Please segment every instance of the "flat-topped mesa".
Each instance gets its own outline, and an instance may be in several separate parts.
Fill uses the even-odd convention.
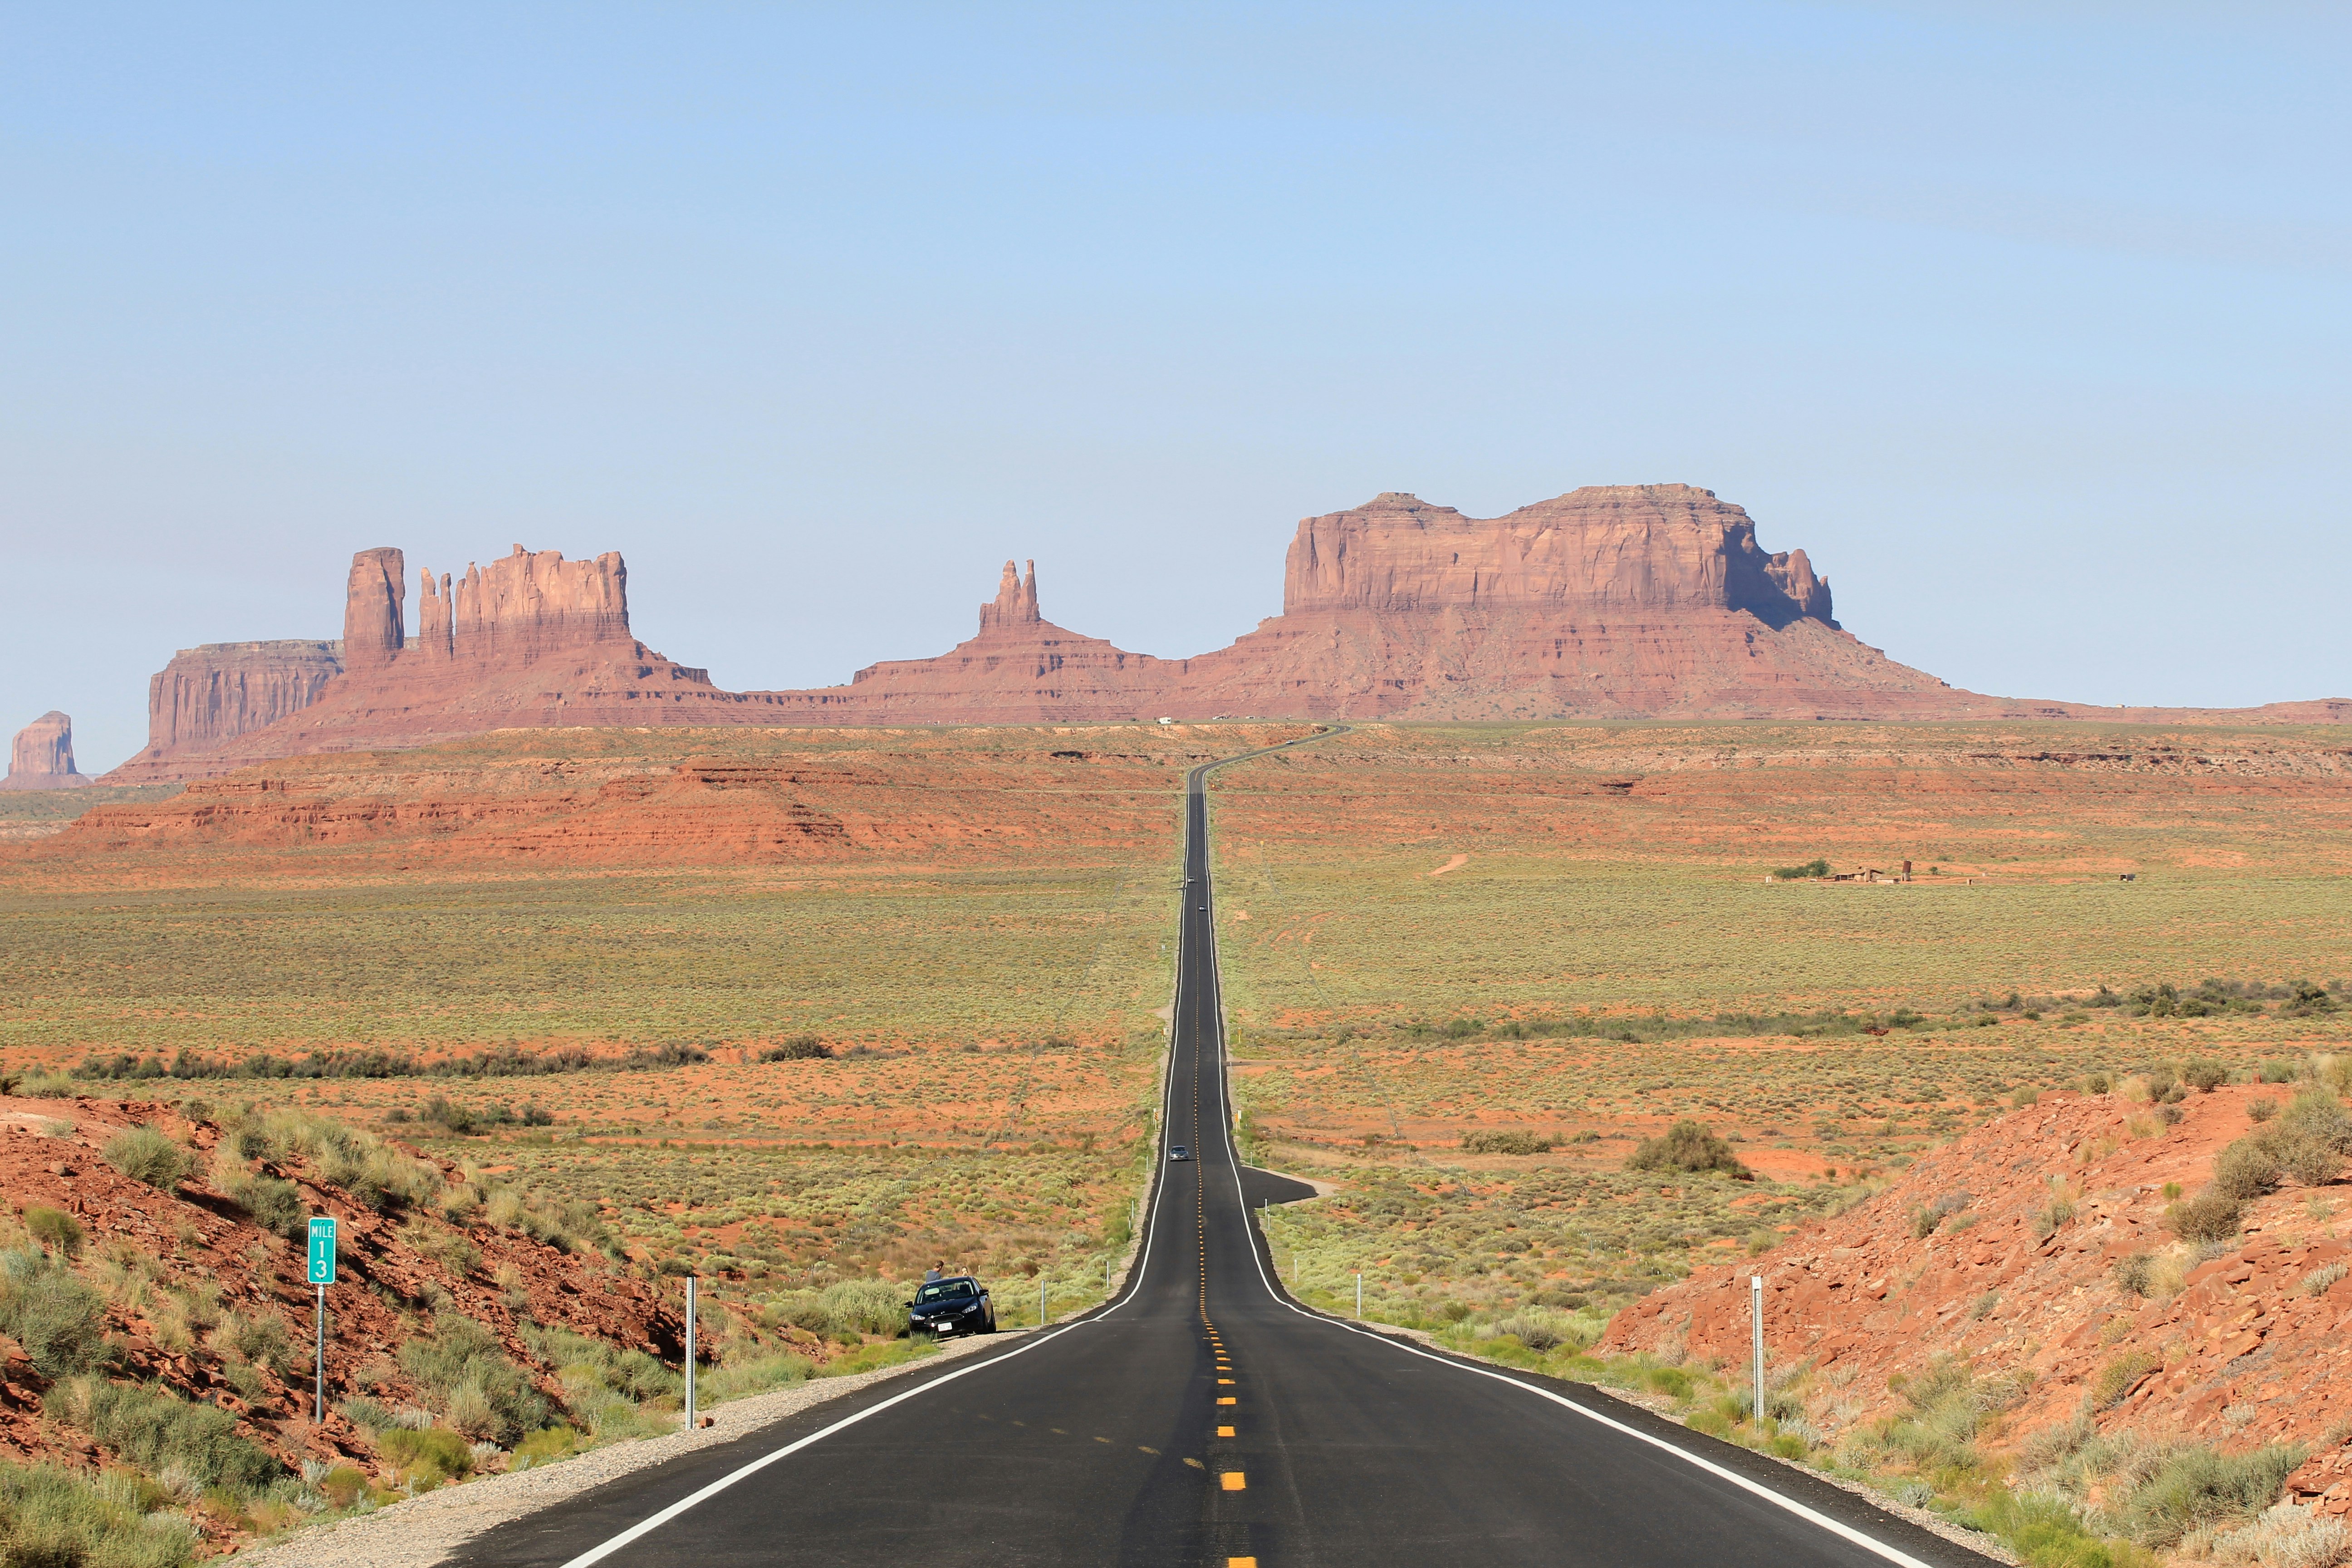
[[[528,663],[549,653],[633,642],[626,603],[626,567],[619,552],[607,552],[592,560],[566,561],[558,551],[530,552],[518,542],[509,556],[492,561],[487,567],[470,563],[464,577],[421,575],[418,634],[415,645],[426,658],[510,666]]]
[[[996,599],[980,607],[978,637],[1020,635],[1043,623],[1038,603],[1034,560],[1028,562],[1025,580],[1016,570],[1015,562],[1008,560],[1004,565]]]
[[[8,771],[0,789],[34,790],[78,787],[92,782],[77,771],[72,746],[71,720],[63,711],[50,710],[16,733],[13,741]]]
[[[341,670],[341,643],[325,639],[277,639],[202,645],[180,651],[150,680],[150,741],[142,752],[104,778],[110,784],[148,783],[206,776],[236,764],[205,764],[197,760],[218,746],[307,708]]]
[[[1285,589],[1285,615],[1333,611],[1406,612],[1471,608],[1637,611],[1746,610],[1776,628],[1804,617],[1832,626],[1829,584],[1814,574],[1802,551],[1767,555],[1757,543],[1748,514],[1702,489],[1675,485],[1586,487],[1492,520],[1474,519],[1405,493],[1389,491],[1353,510],[1303,520],[1288,552]]]

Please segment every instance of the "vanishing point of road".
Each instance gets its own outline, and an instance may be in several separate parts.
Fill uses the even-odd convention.
[[[1591,1388],[1486,1366],[1298,1306],[1283,1289],[1250,1213],[1255,1204],[1309,1196],[1305,1185],[1240,1165],[1231,1142],[1203,781],[1213,763],[1188,776],[1185,898],[1160,1158],[1139,1258],[1117,1300],[1079,1318],[863,1389],[486,1532],[449,1560],[460,1568],[733,1568],[737,1565],[1149,1565],[1152,1568],[1426,1568],[1449,1564],[1742,1565],[1801,1568],[1989,1562],[1805,1473],[1699,1435]],[[1165,1145],[1187,1144],[1198,1159],[1169,1164]]]

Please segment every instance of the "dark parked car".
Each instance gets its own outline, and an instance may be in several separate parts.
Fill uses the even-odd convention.
[[[942,1337],[961,1333],[993,1332],[996,1329],[995,1314],[987,1289],[972,1276],[949,1277],[920,1285],[916,1299],[908,1303],[909,1331],[928,1332]]]

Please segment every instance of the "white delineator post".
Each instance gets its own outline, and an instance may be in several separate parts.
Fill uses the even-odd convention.
[[[688,1430],[695,1430],[697,1416],[696,1392],[696,1366],[698,1283],[696,1276],[688,1275],[686,1280],[686,1321],[684,1359],[685,1384],[685,1426]]]
[[[1362,1276],[1360,1270],[1355,1274],[1356,1289],[1356,1308],[1355,1316],[1359,1321],[1362,1318],[1362,1306],[1363,1293]]]
[[[1760,1276],[1751,1276],[1751,1330],[1754,1396],[1753,1418],[1759,1430],[1766,1413],[1764,1344],[1762,1312],[1763,1282]]]

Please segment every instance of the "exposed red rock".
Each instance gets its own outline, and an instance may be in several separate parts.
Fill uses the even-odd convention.
[[[242,763],[214,759],[212,753],[226,742],[274,723],[307,707],[341,669],[341,644],[327,640],[285,639],[203,645],[178,652],[165,668],[150,679],[150,738],[145,750],[103,777],[107,784],[144,784],[216,775]]]
[[[411,745],[517,726],[1099,722],[1165,717],[1493,719],[1638,718],[2102,719],[2194,721],[2193,710],[2111,710],[1961,692],[1860,642],[1832,619],[1830,587],[1801,550],[1766,552],[1746,511],[1692,486],[1590,487],[1486,521],[1399,493],[1300,522],[1286,563],[1284,612],[1224,649],[1181,660],[1130,653],[1043,618],[1033,562],[1025,576],[1010,562],[973,637],[937,658],[878,662],[838,688],[730,693],[638,643],[628,627],[625,567],[617,552],[582,562],[522,549],[457,578],[422,574],[417,636],[404,637],[403,553],[383,547],[356,555],[347,590],[343,675],[259,718],[264,704],[226,700],[177,667],[157,677],[151,748],[108,782],[212,776],[250,761],[315,752]],[[2331,700],[2228,714],[2282,722],[2352,721],[2352,702]]]
[[[347,670],[373,670],[390,663],[402,650],[404,639],[404,562],[402,551],[382,546],[355,553],[347,584],[342,663]]]
[[[0,789],[32,790],[79,787],[92,782],[76,770],[72,744],[70,718],[61,711],[50,710],[13,737],[9,771]]]
[[[1862,1425],[1903,1407],[1888,1379],[1917,1373],[1937,1356],[1961,1357],[1981,1376],[2006,1376],[2024,1393],[1992,1443],[2002,1449],[2085,1410],[2085,1392],[2105,1373],[2110,1403],[2088,1413],[2102,1431],[2126,1428],[2238,1450],[2271,1441],[2305,1442],[2315,1455],[2289,1488],[2334,1512],[2352,1512],[2352,1456],[2338,1421],[2352,1401],[2352,1373],[2340,1352],[2352,1323],[2352,1286],[2336,1266],[2352,1256],[2297,1187],[2256,1201],[2239,1242],[2208,1261],[2174,1244],[2163,1224],[2168,1184],[2193,1193],[2210,1177],[2217,1152],[2249,1130],[2248,1103],[2279,1091],[2257,1085],[2190,1097],[2173,1129],[2118,1095],[2053,1097],[1998,1119],[1916,1164],[1876,1197],[1750,1261],[1706,1268],[1619,1314],[1602,1342],[1610,1352],[1681,1352],[1744,1366],[1748,1353],[1748,1278],[1762,1277],[1769,1358],[1780,1366],[1806,1361],[1841,1392],[1840,1425]],[[2116,1283],[2115,1261],[2136,1253],[2175,1258],[2179,1285],[2136,1296]],[[1947,1215],[1927,1237],[1916,1236],[1922,1210]],[[2053,1200],[2073,1210],[2053,1225]]]

